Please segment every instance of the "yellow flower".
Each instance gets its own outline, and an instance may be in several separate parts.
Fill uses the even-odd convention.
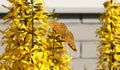
[[[36,0],[37,3],[42,3],[41,0]]]

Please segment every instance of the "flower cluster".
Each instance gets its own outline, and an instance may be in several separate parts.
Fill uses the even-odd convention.
[[[118,2],[117,4],[115,0],[114,1],[112,0],[108,0],[108,1],[104,3],[104,8],[105,6],[106,10],[105,12],[101,14],[100,19],[100,20],[102,24],[102,26],[98,29],[97,30],[97,35],[99,36],[100,40],[100,45],[98,47],[98,51],[100,52],[98,64],[98,69],[103,70],[119,70],[120,66],[120,62],[119,64],[120,60],[120,5]]]
[[[3,5],[4,7],[10,10],[7,15],[3,18],[5,21],[4,23],[12,22],[9,27],[2,31],[2,29],[0,32],[4,34],[3,38],[2,45],[6,45],[5,52],[1,55],[0,60],[0,70],[70,70],[69,63],[72,58],[67,55],[67,49],[65,49],[64,44],[65,41],[63,41],[64,37],[59,33],[51,26],[51,22],[55,24],[58,24],[56,23],[51,21],[50,17],[48,17],[52,14],[45,10],[45,6],[44,6],[42,1],[40,0],[7,0],[13,5],[10,7],[6,7],[8,6]],[[71,44],[75,47],[74,43]],[[69,40],[71,41],[73,42],[73,40]],[[74,48],[75,50],[77,49],[75,48]],[[70,35],[72,35],[71,33]]]

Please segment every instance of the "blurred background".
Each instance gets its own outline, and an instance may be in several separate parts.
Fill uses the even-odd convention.
[[[47,6],[48,6],[47,10],[52,11],[55,7],[55,13],[59,14],[58,17],[58,21],[61,22],[65,23],[72,32],[74,34],[76,47],[77,47],[77,52],[73,52],[69,47],[66,47],[70,50],[68,54],[73,57],[73,59],[70,65],[72,68],[72,70],[84,70],[84,66],[85,68],[86,66],[87,70],[96,70],[96,63],[98,59],[97,53],[98,55],[97,48],[98,44],[99,46],[99,38],[97,38],[95,32],[96,28],[99,28],[101,25],[98,18],[99,18],[100,13],[104,12],[104,10],[103,3],[108,0],[44,0],[46,5]],[[1,0],[0,3],[0,29],[3,29],[9,25],[2,25],[1,23],[3,22],[2,17],[6,14],[8,10],[2,7],[1,5],[4,4],[10,6],[10,4],[6,1],[8,0]],[[1,55],[4,51],[4,47],[0,47],[0,53]],[[116,0],[119,2],[120,2],[120,0]],[[1,37],[1,33],[0,36]],[[0,39],[1,42],[1,38]]]

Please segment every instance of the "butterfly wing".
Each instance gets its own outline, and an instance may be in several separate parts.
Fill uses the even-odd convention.
[[[74,37],[72,33],[68,30],[67,29],[66,35],[64,39],[69,46],[73,51],[77,51],[74,41]]]
[[[54,30],[56,30],[57,24],[56,22],[51,21],[50,24]]]
[[[61,23],[51,22],[50,24],[53,28],[58,34],[64,35],[66,30],[67,30],[67,26],[63,23]]]
[[[65,41],[70,47],[73,51],[77,51],[76,48],[74,41],[74,37],[72,33],[68,30],[66,25],[64,23],[60,23],[52,22],[50,24],[57,33],[61,34],[64,38]]]
[[[59,23],[57,26],[58,30],[56,31],[62,35],[65,35],[65,33],[67,30],[67,26],[63,23]]]

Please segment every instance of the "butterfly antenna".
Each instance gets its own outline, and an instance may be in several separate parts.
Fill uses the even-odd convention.
[[[58,14],[56,13],[54,12],[56,12],[55,7],[52,12],[54,14],[52,16],[54,21],[58,20],[57,19]]]

